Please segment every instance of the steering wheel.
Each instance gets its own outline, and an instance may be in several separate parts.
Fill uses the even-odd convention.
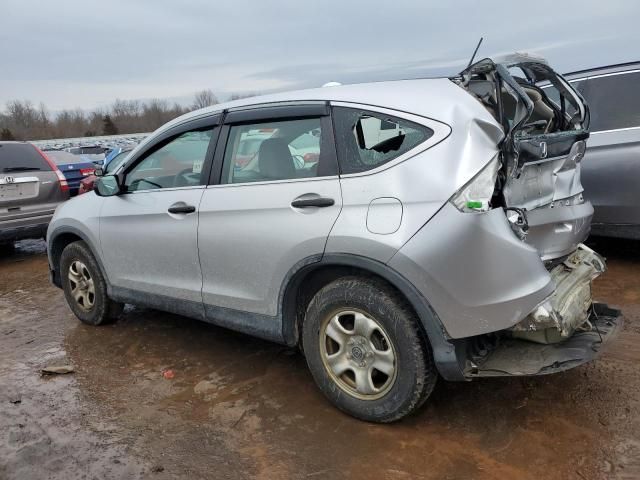
[[[142,181],[158,188],[164,188],[159,184],[149,180],[147,179],[141,178],[133,181],[132,182],[128,187],[128,191],[133,191],[138,190],[138,187]]]
[[[295,155],[292,155],[296,169],[300,169],[304,168],[305,164],[305,160],[304,160],[303,156],[297,154],[293,154]]]
[[[188,176],[194,173],[192,168],[186,168],[180,172],[175,176],[174,183],[174,187],[179,187],[190,186],[193,184],[192,179]]]

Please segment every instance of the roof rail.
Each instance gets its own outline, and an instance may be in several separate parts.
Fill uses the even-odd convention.
[[[640,66],[640,61],[629,61],[631,62],[626,62],[615,64],[589,68],[585,69],[567,72],[562,75],[567,76],[583,74],[605,69],[618,68],[630,66]]]

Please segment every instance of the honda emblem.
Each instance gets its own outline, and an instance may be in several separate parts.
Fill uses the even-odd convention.
[[[4,182],[8,184],[11,183],[15,183],[15,181],[14,177],[10,176],[5,176],[4,178]]]

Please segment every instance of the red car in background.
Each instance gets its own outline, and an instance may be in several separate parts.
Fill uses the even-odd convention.
[[[102,170],[105,174],[113,172],[117,167],[121,165],[128,155],[133,150],[133,146],[122,150],[112,158],[108,160],[105,160],[106,163]],[[83,178],[80,182],[78,193],[78,195],[88,192],[93,190],[95,181],[97,177],[94,173]]]

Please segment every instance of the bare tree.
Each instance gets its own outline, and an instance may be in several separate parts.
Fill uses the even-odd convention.
[[[0,130],[0,140],[5,141],[10,141],[15,140],[15,138],[12,133],[8,128],[5,127]]]
[[[198,109],[210,106],[219,103],[217,98],[213,92],[209,88],[196,93],[193,105],[193,110]]]
[[[81,109],[63,110],[53,116],[42,102],[36,109],[30,101],[13,100],[7,103],[4,111],[0,111],[0,135],[5,139],[29,140],[78,137],[92,135],[101,132],[137,133],[150,132],[174,118],[188,112],[190,108],[177,104],[170,105],[166,100],[154,99],[144,102],[136,100],[122,100],[118,99],[109,107],[86,111]],[[110,121],[105,129],[105,117],[109,117]],[[210,92],[215,104],[215,96]]]

